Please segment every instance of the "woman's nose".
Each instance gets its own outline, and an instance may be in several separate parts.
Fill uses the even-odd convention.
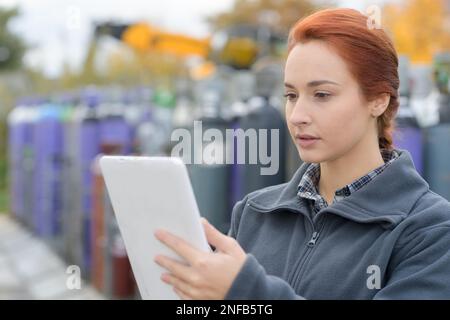
[[[288,118],[289,123],[297,126],[303,124],[307,124],[311,122],[311,117],[309,114],[307,109],[308,109],[306,105],[301,103],[299,99],[294,106],[291,113]]]

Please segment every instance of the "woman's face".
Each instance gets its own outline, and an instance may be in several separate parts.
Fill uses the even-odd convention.
[[[376,135],[376,123],[371,116],[369,107],[361,92],[359,85],[351,74],[344,60],[325,43],[318,40],[313,40],[306,43],[299,43],[290,52],[286,62],[285,71],[286,116],[288,128],[303,161],[318,163],[337,159],[349,152],[360,142],[368,141],[368,134]],[[300,135],[309,135],[319,138],[314,140],[308,140],[300,139]]]

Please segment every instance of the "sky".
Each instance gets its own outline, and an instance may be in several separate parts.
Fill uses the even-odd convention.
[[[109,20],[126,22],[147,21],[172,32],[178,32],[199,37],[206,36],[210,33],[204,20],[207,16],[230,9],[233,4],[234,0],[99,0],[0,0],[0,7],[18,7],[22,14],[10,24],[11,29],[20,34],[31,48],[25,57],[25,63],[33,67],[40,67],[48,76],[55,77],[61,72],[65,60],[74,68],[79,67],[84,58],[93,28],[92,24],[96,21],[103,22]],[[371,4],[382,4],[387,0],[341,0],[336,2],[341,6],[354,8],[363,11]]]

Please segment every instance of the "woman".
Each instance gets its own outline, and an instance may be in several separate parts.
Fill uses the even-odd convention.
[[[332,9],[318,12],[298,22],[291,30],[288,41],[288,56],[285,67],[286,117],[290,133],[304,162],[289,183],[270,187],[249,194],[235,206],[232,215],[232,224],[228,236],[222,235],[204,220],[204,226],[208,240],[217,250],[213,253],[201,253],[182,240],[163,231],[157,232],[156,237],[184,257],[190,264],[185,265],[160,255],[155,260],[169,272],[162,277],[184,299],[395,299],[450,298],[450,203],[433,192],[416,171],[410,155],[406,150],[394,149],[392,145],[393,120],[398,108],[398,59],[392,43],[382,29],[368,29],[365,15],[350,9]]]

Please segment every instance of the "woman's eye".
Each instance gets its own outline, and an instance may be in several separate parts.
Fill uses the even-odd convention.
[[[331,94],[324,92],[316,92],[314,96],[319,99],[323,100],[328,98],[332,95]]]
[[[290,101],[295,100],[296,98],[296,94],[291,93],[287,93],[283,95],[285,96],[284,97],[288,99]]]

